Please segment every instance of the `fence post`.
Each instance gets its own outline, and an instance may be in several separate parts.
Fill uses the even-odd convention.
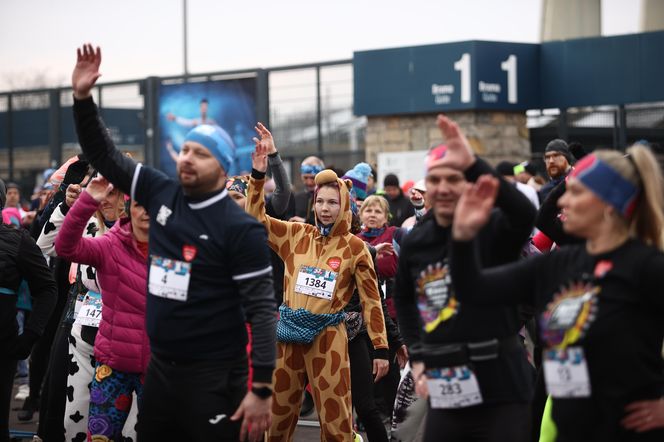
[[[8,155],[9,181],[14,181],[14,157],[13,134],[13,127],[12,116],[13,116],[12,101],[13,95],[11,93],[7,95],[7,101],[6,135],[6,141],[8,149]]]
[[[269,71],[260,68],[256,73],[256,115],[258,120],[265,124],[266,127],[270,128],[269,99]]]
[[[159,138],[157,131],[158,127],[158,96],[160,81],[159,77],[149,77],[145,80],[144,95],[145,133],[145,164],[158,168],[160,165],[160,160],[158,140]]]
[[[61,115],[60,94],[60,89],[54,89],[49,91],[49,137],[50,157],[51,167],[57,168],[62,162],[62,151],[61,128],[60,113]]]
[[[618,134],[619,138],[619,148],[624,150],[627,146],[627,133],[626,112],[625,105],[621,104],[618,108],[619,122]]]

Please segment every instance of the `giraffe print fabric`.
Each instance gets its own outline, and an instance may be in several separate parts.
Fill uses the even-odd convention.
[[[284,282],[284,304],[292,309],[303,308],[314,314],[335,314],[342,311],[349,301],[356,287],[359,293],[368,334],[375,349],[387,349],[388,347],[376,275],[370,254],[362,240],[350,233],[351,220],[349,184],[339,179],[333,171],[325,170],[316,176],[317,185],[336,181],[340,191],[340,212],[328,236],[322,235],[316,226],[279,220],[266,215],[263,191],[264,179],[250,178],[246,210],[264,224],[268,233],[268,244],[285,263]],[[274,392],[272,411],[272,425],[268,433],[268,441],[291,441],[297,423],[303,391],[308,381],[311,385],[321,427],[321,441],[352,441],[352,429],[350,383],[346,325],[342,323],[324,328],[311,344],[301,344],[278,342],[278,354],[273,378]],[[310,266],[337,274],[334,292],[329,300],[295,292],[295,284],[298,273],[303,266]]]

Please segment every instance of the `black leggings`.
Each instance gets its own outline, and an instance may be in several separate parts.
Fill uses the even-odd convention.
[[[37,434],[45,441],[64,441],[64,428],[63,424],[66,405],[67,381],[69,369],[68,338],[72,327],[70,323],[63,322],[58,329],[52,344],[47,374],[44,379],[39,411],[40,415]]]
[[[56,304],[42,335],[32,349],[30,357],[29,376],[30,398],[37,402],[40,398],[42,384],[47,371],[51,352],[51,347],[55,336],[58,330],[67,298],[66,292],[63,296],[59,293]]]
[[[530,419],[531,403],[506,403],[508,404],[484,405],[458,409],[433,409],[429,406],[426,423],[424,442],[437,442],[443,440],[447,442],[528,442],[530,438]]]
[[[379,410],[375,402],[374,393],[374,384],[372,370],[373,369],[372,360],[369,354],[368,339],[366,333],[361,333],[348,343],[348,348],[351,376],[351,392],[353,405],[360,421],[364,424],[369,442],[384,441],[388,441],[387,433],[382,421]]]
[[[11,399],[13,388],[14,375],[17,361],[7,359],[3,356],[0,362],[0,441],[4,442],[9,440],[9,419]]]

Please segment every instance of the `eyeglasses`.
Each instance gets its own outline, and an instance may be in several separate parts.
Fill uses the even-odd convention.
[[[548,153],[544,155],[544,162],[554,161],[564,155],[558,152],[551,152],[553,153]]]

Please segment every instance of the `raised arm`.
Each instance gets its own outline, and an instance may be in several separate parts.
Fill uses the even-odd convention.
[[[55,250],[59,256],[71,261],[90,265],[98,269],[103,268],[104,256],[104,243],[108,240],[103,236],[96,238],[83,238],[82,235],[88,221],[98,208],[100,202],[113,188],[105,178],[97,177],[92,181],[69,211],[55,240]]]
[[[99,115],[97,107],[92,99],[91,90],[100,76],[99,67],[101,63],[101,51],[99,47],[94,50],[91,44],[87,44],[77,50],[77,62],[72,75],[72,85],[74,93],[74,119],[80,145],[86,157],[95,168],[112,183],[126,194],[131,194],[132,181],[136,167],[136,162],[122,154],[115,146],[109,135],[108,130]]]
[[[270,201],[274,213],[280,216],[286,211],[292,193],[291,188],[291,184],[280,156],[276,147],[271,133],[262,123],[258,122],[255,128],[261,139],[254,137],[253,140],[257,145],[260,144],[266,148],[267,158],[267,162],[276,186],[275,190]]]
[[[560,210],[558,207],[558,201],[566,191],[566,181],[562,180],[558,185],[552,189],[542,203],[537,215],[536,222],[536,227],[559,246],[568,244],[581,243],[583,239],[575,237],[564,232],[562,222],[559,217]]]
[[[245,208],[247,212],[253,216],[266,227],[268,238],[268,244],[284,261],[291,252],[291,247],[282,248],[281,246],[288,241],[292,246],[297,239],[293,237],[299,233],[303,233],[307,227],[303,224],[284,221],[271,217],[266,214],[264,193],[263,188],[265,181],[265,175],[267,168],[267,146],[263,144],[260,140],[254,139],[256,142],[255,152],[252,153],[252,173],[247,191],[247,200]]]
[[[538,265],[547,255],[540,256],[489,269],[481,270],[477,248],[476,236],[489,220],[499,187],[498,178],[483,174],[474,184],[467,186],[456,206],[452,231],[453,241],[450,264],[452,284],[460,302],[467,302],[486,305],[499,305],[534,304]]]

